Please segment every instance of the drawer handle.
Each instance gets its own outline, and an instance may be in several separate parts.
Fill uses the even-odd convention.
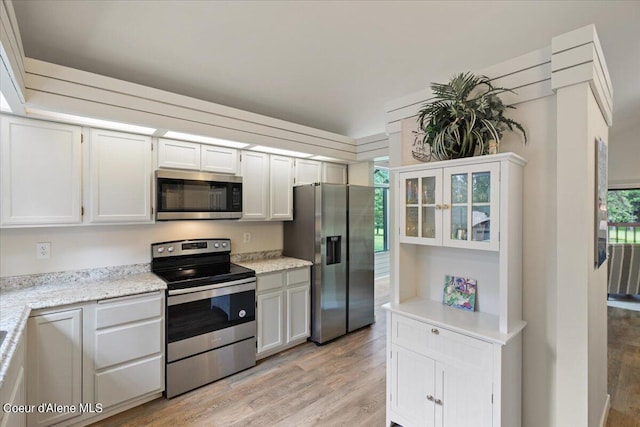
[[[434,401],[434,397],[431,395],[427,395],[427,397],[426,397],[428,401]]]
[[[439,330],[436,328],[432,328],[431,331],[432,333],[437,335],[439,334]]]
[[[434,400],[435,404],[440,405],[444,404],[443,403],[441,399],[436,399]]]

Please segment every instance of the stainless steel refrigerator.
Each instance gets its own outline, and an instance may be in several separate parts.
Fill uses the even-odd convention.
[[[328,184],[312,184],[294,187],[294,219],[284,223],[284,255],[307,260],[313,262],[311,273],[311,339],[319,345],[374,322],[374,187]]]

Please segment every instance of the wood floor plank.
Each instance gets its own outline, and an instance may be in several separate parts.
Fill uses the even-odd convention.
[[[608,388],[611,399],[611,407],[607,421],[606,427],[640,427],[640,312],[618,308],[608,307]]]

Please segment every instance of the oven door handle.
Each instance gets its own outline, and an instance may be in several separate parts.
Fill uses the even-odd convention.
[[[247,283],[256,282],[255,276],[250,278],[237,280],[228,282],[224,282],[215,284],[202,286],[171,290],[168,291],[168,296],[184,294],[221,288],[236,285]]]
[[[179,294],[171,294],[172,291],[169,291],[169,296],[167,299],[167,305],[171,306],[179,304],[216,297],[233,294],[246,291],[255,291],[256,285],[255,279],[251,279],[248,281],[242,281],[228,282],[226,287],[207,287],[191,288],[191,293],[179,292],[185,290],[178,290]],[[207,290],[202,290],[192,291],[195,289],[201,289],[203,288],[207,288]]]

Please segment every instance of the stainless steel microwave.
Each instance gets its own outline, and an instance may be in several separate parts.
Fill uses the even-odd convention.
[[[185,171],[163,170],[157,170],[155,174],[156,186],[156,220],[219,219],[239,219],[242,215],[242,177],[229,175]]]

